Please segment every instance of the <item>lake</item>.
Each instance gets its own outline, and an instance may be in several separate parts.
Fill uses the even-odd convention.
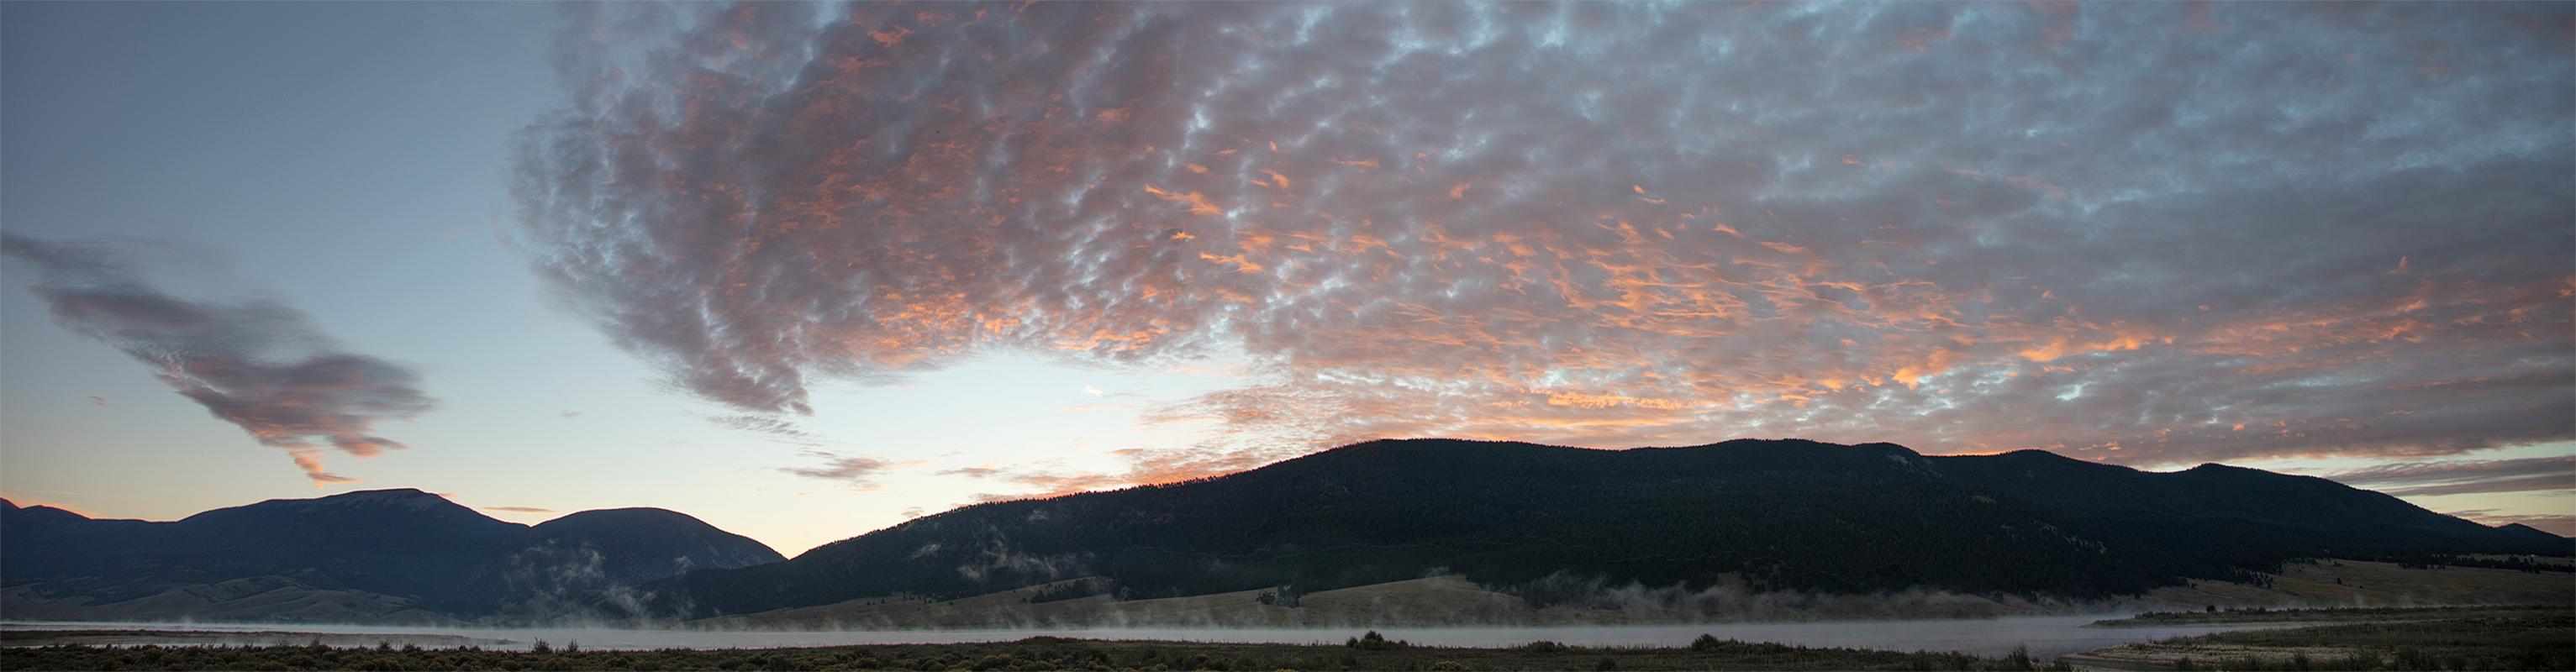
[[[1421,645],[1467,647],[1509,647],[1544,639],[1577,646],[1684,646],[1702,633],[1739,640],[1819,647],[1843,647],[1906,651],[1952,651],[1996,657],[2025,645],[2033,656],[2044,659],[2119,644],[2227,631],[2287,627],[2297,624],[2248,624],[2097,628],[2083,626],[2117,614],[1957,619],[1584,626],[1379,628],[1383,635]],[[584,649],[749,648],[1006,641],[1038,636],[1118,640],[1160,640],[1251,643],[1336,644],[1363,632],[1357,629],[1263,629],[1173,628],[811,631],[575,628],[496,628],[286,624],[203,624],[111,622],[10,622],[0,624],[12,630],[137,629],[244,633],[245,639],[230,643],[295,643],[249,639],[254,632],[286,632],[341,635],[447,635],[506,642],[493,648],[529,648],[540,639],[559,647],[577,641]]]

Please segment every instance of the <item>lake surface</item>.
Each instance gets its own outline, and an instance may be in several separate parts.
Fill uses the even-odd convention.
[[[1545,639],[1576,646],[1683,647],[1702,633],[1738,640],[1821,647],[1842,647],[1905,651],[1954,651],[1983,656],[2000,656],[2021,645],[2041,659],[2114,645],[2207,633],[2294,626],[2299,624],[2248,624],[2097,628],[2083,627],[2113,614],[1965,619],[1584,626],[1379,628],[1383,636],[1429,646],[1508,647]],[[1007,641],[1037,636],[1119,640],[1158,640],[1247,643],[1337,644],[1363,631],[1359,629],[1269,629],[1167,628],[820,631],[572,628],[499,628],[284,624],[201,624],[106,622],[10,622],[0,625],[13,630],[125,629],[244,633],[243,643],[273,643],[274,636],[250,642],[251,632],[285,632],[348,635],[447,635],[505,642],[492,648],[527,649],[540,639],[559,647],[575,641],[584,649],[747,648]]]

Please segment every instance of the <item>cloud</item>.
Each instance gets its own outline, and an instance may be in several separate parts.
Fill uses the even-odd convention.
[[[823,465],[811,467],[781,467],[778,471],[804,477],[842,482],[853,490],[864,491],[876,489],[878,485],[874,479],[888,471],[918,466],[920,461],[891,461],[874,458],[841,455],[823,451],[806,451],[805,455],[823,460]]]
[[[759,435],[776,442],[809,447],[820,446],[824,444],[820,436],[802,430],[792,421],[770,414],[745,413],[739,414],[708,416],[710,422],[727,428]]]
[[[933,476],[956,476],[1009,483],[1024,487],[1020,493],[980,493],[973,496],[976,501],[986,502],[1049,497],[1134,486],[1167,484],[1247,470],[1294,454],[1275,449],[1265,450],[1253,449],[1207,450],[1205,445],[1177,450],[1120,449],[1110,452],[1128,463],[1126,471],[1118,473],[1084,471],[1058,472],[1030,466],[1015,467],[985,466],[955,468],[932,472]]]
[[[2576,493],[2576,455],[2495,460],[2469,460],[2438,462],[2397,462],[2323,475],[2330,479],[2399,496],[2424,496],[2454,494],[2558,490]]]
[[[95,406],[105,407],[110,405],[108,401],[101,397],[92,395],[84,397],[84,400]]]
[[[518,513],[555,513],[557,510],[537,507],[513,506],[485,506],[480,508],[485,510]]]
[[[961,467],[931,472],[936,476],[963,476],[973,478],[985,478],[994,477],[1008,473],[1003,468],[978,466],[980,467]]]
[[[2475,521],[2492,526],[2520,524],[2562,536],[2576,536],[2576,515],[2564,514],[2514,514],[2502,513],[2492,509],[2480,509],[2452,512],[2446,514]]]
[[[108,344],[150,367],[158,380],[244,431],[261,444],[284,449],[317,487],[359,480],[327,471],[319,456],[326,446],[356,457],[369,457],[407,446],[372,434],[376,422],[411,418],[434,407],[411,369],[374,357],[346,352],[324,335],[306,312],[272,301],[221,302],[190,299],[166,293],[128,266],[121,245],[104,242],[56,242],[0,233],[0,253],[36,273],[32,291],[45,302],[54,322],[77,335]]]
[[[1044,498],[1089,491],[1103,490],[1138,484],[1133,474],[1115,474],[1092,472],[1057,473],[1033,467],[1002,467],[984,466],[954,468],[932,472],[933,476],[960,476],[975,479],[997,481],[1023,486],[1024,491],[1019,493],[978,493],[971,496],[975,502],[990,502],[1032,498]]]
[[[533,265],[565,301],[684,390],[754,415],[814,414],[806,389],[816,380],[886,381],[994,351],[1047,352],[1069,362],[1163,370],[1242,360],[1236,386],[1148,413],[1149,420],[1211,427],[1208,445],[1131,454],[1131,483],[1247,464],[1368,437],[1431,435],[1618,446],[1788,435],[1849,442],[1895,440],[1936,453],[2038,448],[2143,466],[2302,455],[2418,458],[2576,437],[2576,341],[2570,340],[2576,222],[2576,61],[2565,58],[2568,5],[1787,5],[1430,2],[1338,5],[1157,3],[923,7],[859,4],[819,17],[809,5],[571,6],[557,64],[571,100],[519,136],[515,189]]]

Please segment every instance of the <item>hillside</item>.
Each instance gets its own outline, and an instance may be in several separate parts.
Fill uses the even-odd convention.
[[[283,499],[209,511],[174,522],[96,520],[50,507],[22,507],[0,500],[0,603],[13,619],[121,619],[437,621],[505,613],[536,618],[567,613],[566,595],[597,596],[621,586],[667,577],[692,568],[738,567],[779,561],[781,556],[754,540],[724,532],[686,515],[655,509],[626,509],[575,513],[534,527],[496,520],[432,494],[406,489],[356,492],[315,499]]]
[[[2571,553],[2566,538],[2493,528],[2423,510],[2395,498],[2318,479],[2213,465],[2167,474],[2087,463],[2036,451],[1987,456],[1927,457],[1891,443],[1848,446],[1793,440],[1742,440],[1695,447],[1613,451],[1453,440],[1404,440],[1358,444],[1212,480],[965,507],[821,547],[788,562],[727,570],[701,570],[649,585],[655,612],[700,617],[832,604],[863,598],[951,599],[1087,576],[1034,599],[1069,599],[1096,592],[1132,600],[1270,589],[1292,595],[1453,573],[1544,607],[1593,601],[1606,585],[1703,586],[1738,580],[1749,590],[1860,593],[1913,589],[2086,598],[2138,594],[2193,578],[2226,579],[2302,557],[2399,558],[2438,553]]]

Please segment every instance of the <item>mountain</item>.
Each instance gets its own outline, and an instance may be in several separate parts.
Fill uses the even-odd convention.
[[[2542,543],[2554,542],[2565,538],[2529,526],[2521,523],[2512,523],[2499,527],[2499,529],[2510,533],[2516,537]]]
[[[653,508],[577,512],[534,527],[493,519],[428,492],[401,489],[354,492],[315,499],[282,499],[200,513],[175,522],[96,520],[51,507],[20,507],[0,499],[0,596],[12,617],[199,618],[289,618],[369,620],[432,620],[505,614],[535,617],[558,614],[563,594],[597,595],[617,587],[667,577],[692,569],[739,567],[782,560],[772,549],[678,513]]]
[[[1230,475],[1186,483],[970,506],[827,545],[783,563],[692,572],[647,585],[647,608],[702,618],[889,596],[951,598],[1089,577],[1056,590],[1158,598],[1278,587],[1299,593],[1451,573],[1543,603],[1601,583],[1701,586],[1737,579],[1754,588],[1850,593],[1928,588],[1975,593],[2091,597],[2134,594],[2189,578],[2231,578],[2301,557],[2398,558],[2444,553],[2571,553],[2570,540],[2534,530],[2491,528],[2323,479],[2212,465],[2171,473],[2146,472],[2031,451],[1985,456],[1928,457],[1896,444],[1839,445],[1797,440],[1740,440],[1696,447],[1605,450],[1454,440],[1387,440],[1349,446]]]

